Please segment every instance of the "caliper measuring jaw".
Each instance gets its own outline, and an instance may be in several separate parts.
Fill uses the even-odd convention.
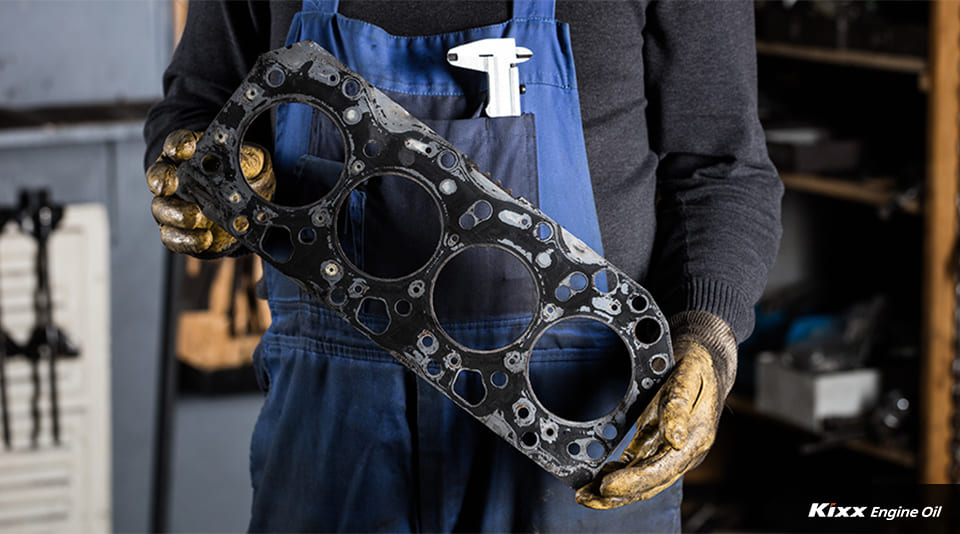
[[[315,43],[306,41],[263,54],[197,143],[195,155],[179,168],[180,194],[198,203],[205,214],[252,250],[517,449],[571,487],[577,488],[593,479],[674,365],[667,322],[649,293],[524,198],[515,198],[480,172],[468,157]],[[321,199],[305,207],[285,207],[265,200],[253,192],[240,171],[239,150],[244,133],[258,114],[282,103],[304,103],[322,111],[341,132],[345,145],[345,164],[336,186]],[[474,350],[458,343],[445,332],[432,306],[433,294],[439,272],[449,260],[467,248],[492,245],[513,255],[527,267],[538,293],[537,308],[529,326],[514,342],[498,350]],[[443,233],[430,259],[417,271],[395,280],[370,276],[350,263],[338,240],[339,213],[349,201],[351,190],[369,178],[389,174],[412,179],[427,191],[438,207]],[[629,353],[631,374],[625,395],[613,411],[590,421],[570,421],[552,414],[537,397],[529,379],[530,354],[539,337],[551,326],[573,317],[597,320],[615,331]],[[358,318],[364,299],[382,300],[390,317],[387,327],[377,333]],[[471,404],[453,390],[459,374],[469,372],[481,375],[485,396]],[[264,244],[280,235],[293,247],[279,256]]]

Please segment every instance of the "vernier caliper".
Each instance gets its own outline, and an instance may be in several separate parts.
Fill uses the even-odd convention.
[[[526,48],[516,46],[515,38],[495,38],[479,40],[455,47],[448,51],[447,61],[454,66],[487,73],[489,90],[489,99],[485,111],[489,117],[516,116],[521,115],[520,100],[521,91],[517,65],[532,58],[532,52]]]

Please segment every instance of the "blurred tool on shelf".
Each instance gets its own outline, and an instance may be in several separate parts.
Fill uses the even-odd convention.
[[[223,393],[256,389],[256,382],[252,370],[252,355],[262,334],[270,323],[270,312],[266,301],[256,297],[256,283],[262,276],[262,263],[252,256],[201,262],[194,258],[186,258],[180,294],[180,311],[178,317],[176,351],[180,366],[180,387],[184,390],[203,393]]]

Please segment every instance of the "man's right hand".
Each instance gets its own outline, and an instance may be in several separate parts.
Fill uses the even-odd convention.
[[[225,230],[206,217],[197,204],[183,200],[176,195],[179,183],[176,172],[179,165],[193,156],[200,133],[187,130],[177,130],[168,135],[164,142],[162,155],[146,172],[147,185],[154,194],[151,210],[160,229],[161,241],[171,251],[188,254],[205,259],[220,257],[229,254],[239,247],[237,240]],[[259,145],[243,143],[240,152],[241,171],[253,190],[264,199],[271,200],[275,191],[276,181],[269,153]]]

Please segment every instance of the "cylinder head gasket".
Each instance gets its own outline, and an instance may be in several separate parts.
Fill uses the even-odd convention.
[[[590,482],[674,364],[667,322],[649,292],[523,198],[515,198],[483,174],[469,158],[315,43],[306,41],[263,54],[198,142],[194,157],[180,167],[181,195],[200,204],[205,214],[416,373],[532,460],[570,486],[577,487]],[[255,195],[240,172],[239,153],[243,135],[257,114],[283,103],[307,104],[322,111],[343,135],[346,162],[335,185],[320,199],[301,207],[281,206]],[[479,246],[499,247],[523,263],[531,274],[537,294],[536,314],[516,340],[495,350],[470,349],[450,337],[439,322],[432,303],[437,277],[444,265],[462,249]],[[420,268],[396,278],[381,278],[361,270],[344,254],[337,235],[337,213],[355,187],[372,177],[399,174],[417,183],[438,205],[442,239]],[[531,351],[544,332],[559,321],[576,317],[592,319],[612,329],[630,355],[630,375],[626,394],[610,412],[589,421],[570,421],[550,412],[538,398],[529,379]],[[375,304],[387,320],[365,325],[361,307]],[[281,251],[266,246],[282,241]]]

